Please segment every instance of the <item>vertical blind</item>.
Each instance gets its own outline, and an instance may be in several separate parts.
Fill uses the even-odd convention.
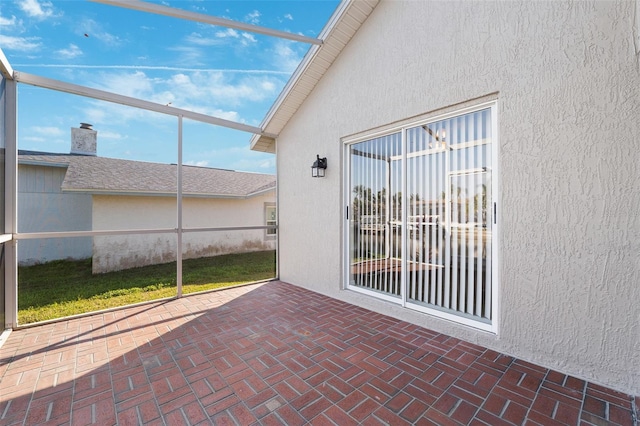
[[[403,294],[408,306],[448,313],[490,324],[492,311],[491,264],[492,207],[491,188],[492,184],[491,109],[487,108],[447,119],[409,127],[392,134],[349,145],[349,201],[351,214],[349,220],[349,285],[400,300]]]

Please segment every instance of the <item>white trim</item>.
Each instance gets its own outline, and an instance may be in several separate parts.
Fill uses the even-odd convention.
[[[14,72],[12,68],[1,47],[0,48],[0,73],[8,80],[13,80],[13,74]]]
[[[0,334],[0,348],[2,348],[3,344],[6,342],[10,335],[12,331],[12,329],[10,328],[5,328]]]
[[[122,190],[118,191],[109,190],[91,189],[63,188],[62,193],[86,193],[94,195],[130,196],[167,197],[177,197],[177,192],[163,192],[141,191],[126,191]],[[272,187],[267,189],[254,192],[246,195],[242,195],[207,193],[193,193],[189,192],[181,194],[183,198],[202,198],[225,199],[247,199],[267,193],[275,189]]]
[[[280,220],[279,197],[279,178],[278,174],[280,169],[279,168],[279,158],[278,154],[277,143],[275,147],[275,151],[276,179],[276,191],[275,195],[276,209],[276,224],[278,225],[278,229],[276,233],[276,244],[275,242],[276,257],[275,262],[276,260],[275,271],[276,279],[279,279],[280,275],[280,235],[281,233],[279,229]]]
[[[265,241],[272,241],[276,240],[277,236],[277,211],[276,202],[263,202],[263,210],[264,222],[266,227],[263,237]],[[275,220],[268,220],[268,212],[272,207],[275,212]],[[275,225],[269,225],[266,223],[271,221],[275,222]],[[267,232],[271,230],[276,230],[272,235]]]
[[[225,231],[248,230],[275,229],[279,227],[276,225],[259,225],[255,226],[248,226],[226,227],[221,227],[199,228],[183,228],[182,231],[183,233],[194,232],[216,232],[221,231],[221,232]]]
[[[58,168],[69,168],[69,162],[51,162],[32,160],[28,160],[20,159],[20,155],[21,156],[25,154],[19,154],[18,165],[34,166],[38,166]],[[65,154],[60,154],[63,155]]]
[[[396,296],[388,294],[389,293],[380,292],[357,286],[352,285],[347,281],[346,289],[352,291],[370,296],[380,300],[388,301],[400,306],[403,306],[402,296]]]
[[[406,290],[408,281],[408,255],[407,255],[409,246],[408,242],[409,238],[405,237],[407,232],[408,214],[408,193],[407,152],[408,148],[407,141],[407,128],[403,128],[401,132],[402,155],[401,162],[401,209],[402,215],[400,219],[401,223],[406,225],[402,227],[402,235],[401,242],[402,246],[401,251],[401,265],[400,286],[400,294],[402,302],[402,306],[406,308],[407,300]],[[390,189],[386,192],[390,192],[391,188]]]
[[[502,247],[500,243],[500,223],[498,219],[501,217],[500,212],[501,204],[500,202],[502,195],[500,191],[499,181],[501,176],[499,172],[499,150],[500,144],[498,120],[499,108],[499,101],[497,98],[491,107],[492,117],[492,188],[491,200],[496,207],[494,218],[493,209],[491,209],[493,222],[492,227],[492,290],[492,308],[491,312],[492,316],[493,333],[499,334],[500,327],[499,318],[500,307],[499,303],[500,297],[500,280],[499,269]]]
[[[5,254],[5,321],[4,328],[14,328],[18,323],[18,303],[17,288],[18,284],[17,267],[17,241],[14,239],[4,244]]]
[[[13,239],[13,235],[11,234],[4,234],[0,235],[0,244],[5,243],[12,240]]]
[[[495,93],[484,97],[480,98],[478,104],[471,101],[460,104],[459,109],[455,109],[455,106],[444,108],[448,111],[443,112],[442,109],[417,116],[413,118],[404,119],[392,124],[381,126],[343,137],[341,140],[345,145],[356,143],[402,131],[403,129],[407,129],[424,125],[473,112],[490,107],[498,101]]]
[[[349,207],[351,204],[351,193],[350,189],[352,186],[350,181],[351,173],[349,149],[347,145],[343,145],[342,149],[343,153],[342,160],[343,165],[342,170],[342,177],[341,181],[342,185],[342,204],[341,209],[342,227],[342,246],[341,261],[342,281],[340,284],[340,289],[345,290],[349,288],[350,276],[350,251],[351,247],[350,243],[351,223],[353,212]]]
[[[17,153],[17,82],[13,80],[5,80],[4,130],[5,146],[5,199],[4,226],[3,235],[16,233],[18,228],[17,203],[18,186],[17,179],[18,164]],[[4,327],[11,328],[17,325],[18,316],[17,289],[17,247],[16,242],[13,238],[4,243],[5,257],[4,315],[5,319]]]
[[[256,196],[262,195],[267,193],[271,191],[276,191],[277,184],[276,182],[276,186],[267,188],[267,189],[262,190],[250,193],[242,198],[250,198]]]
[[[306,43],[319,45],[322,44],[322,40],[297,34],[249,24],[218,17],[187,11],[136,0],[90,0],[94,2],[140,11],[162,15],[171,17],[219,26],[236,29],[243,31],[276,37]]]
[[[180,231],[176,228],[158,228],[156,229],[134,229],[112,230],[82,231],[61,231],[45,232],[19,233],[13,234],[13,240],[28,240],[54,238],[63,238],[86,237],[104,236],[157,234],[172,233],[177,233]],[[181,228],[182,233],[195,232],[207,232],[224,231],[247,230],[256,230],[273,228],[273,226],[259,225],[255,226],[242,226],[220,227],[198,228]]]
[[[182,262],[183,258],[182,253],[183,215],[183,194],[182,190],[183,180],[183,118],[181,114],[178,118],[178,129],[177,152],[177,171],[176,182],[177,186],[176,209],[177,216],[176,219],[177,228],[176,259],[176,273],[177,295],[178,298],[182,297]]]
[[[60,231],[44,232],[22,233],[18,233],[14,234],[14,240],[27,240],[53,238],[63,238],[86,237],[120,235],[143,234],[176,233],[177,228],[166,228],[162,229],[136,229],[113,230],[89,231]]]
[[[423,313],[459,324],[485,331],[495,334],[495,328],[494,324],[487,323],[446,312],[424,306],[408,301],[406,307],[412,310]]]

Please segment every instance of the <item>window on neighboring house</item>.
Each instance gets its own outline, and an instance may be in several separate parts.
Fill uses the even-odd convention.
[[[496,179],[494,153],[496,107],[493,103],[476,109],[448,115],[432,120],[417,120],[394,131],[371,138],[363,137],[346,142],[347,169],[346,192],[348,211],[347,288],[367,293],[394,303],[490,331],[495,331],[495,234],[493,197]]]
[[[276,208],[275,204],[265,204],[265,226],[277,226],[277,221]],[[265,230],[265,236],[268,237],[275,238],[277,232],[276,228],[269,228]]]

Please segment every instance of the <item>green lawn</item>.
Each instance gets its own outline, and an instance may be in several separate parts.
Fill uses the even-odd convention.
[[[95,275],[91,274],[91,259],[80,261],[55,261],[44,264],[18,268],[18,319],[20,324],[25,324],[167,297],[176,296],[176,266],[175,262]],[[225,255],[206,258],[183,260],[183,294],[225,287],[238,284],[273,278],[275,274],[275,251],[264,251],[249,253]]]

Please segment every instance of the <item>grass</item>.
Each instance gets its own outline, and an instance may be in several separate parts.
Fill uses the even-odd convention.
[[[18,276],[18,319],[20,324],[25,324],[168,297],[176,296],[176,263],[174,262],[94,275],[91,271],[91,259],[79,261],[62,260],[26,267],[19,267]],[[275,276],[275,251],[263,251],[250,253],[234,254],[205,258],[183,260],[183,294],[226,287],[233,285],[272,278]]]

